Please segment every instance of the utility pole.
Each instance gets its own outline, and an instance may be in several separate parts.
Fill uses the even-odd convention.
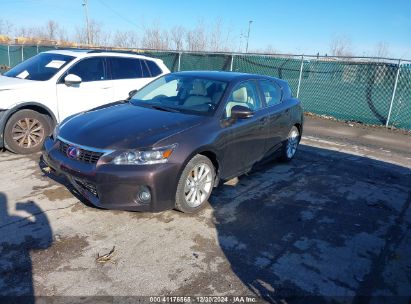
[[[89,0],[83,0],[83,4],[82,4],[84,8],[85,12],[86,25],[87,35],[87,42],[89,46],[91,42],[90,32],[89,23],[88,12],[88,8],[87,1]]]
[[[248,31],[247,40],[246,49],[246,53],[248,53],[248,49],[249,41],[250,33],[251,23],[254,21],[250,20],[249,22]]]

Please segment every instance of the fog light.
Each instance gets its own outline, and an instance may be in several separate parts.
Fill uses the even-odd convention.
[[[137,198],[139,202],[146,204],[150,202],[151,200],[151,194],[149,188],[146,186],[141,186],[139,191],[137,195]]]

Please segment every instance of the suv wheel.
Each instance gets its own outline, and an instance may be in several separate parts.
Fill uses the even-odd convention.
[[[190,160],[181,174],[177,188],[176,197],[176,203],[175,208],[185,213],[194,213],[200,210],[205,206],[207,201],[210,196],[214,186],[215,178],[215,170],[211,161],[206,157],[202,155],[196,155]]]
[[[31,110],[21,110],[12,115],[6,124],[4,136],[6,147],[13,152],[20,154],[28,154],[40,151],[44,142],[46,137],[50,134],[50,125],[46,116],[35,111]]]

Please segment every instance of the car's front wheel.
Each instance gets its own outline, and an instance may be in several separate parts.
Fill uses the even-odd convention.
[[[196,155],[188,162],[180,177],[176,193],[176,199],[175,208],[185,213],[195,213],[204,207],[210,196],[214,186],[215,176],[215,169],[210,159],[202,155]]]
[[[281,155],[280,159],[285,162],[289,161],[295,156],[301,137],[301,135],[299,129],[294,125],[289,132],[289,133],[286,140],[283,144],[281,151]]]
[[[50,133],[50,125],[45,115],[32,110],[25,109],[17,112],[11,116],[6,125],[4,134],[4,138],[7,148],[13,152],[20,154],[28,154],[40,151],[45,139]]]

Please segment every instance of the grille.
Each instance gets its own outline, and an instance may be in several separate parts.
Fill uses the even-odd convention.
[[[82,180],[74,179],[75,183],[83,189],[88,191],[90,193],[97,198],[98,198],[98,193],[95,185],[92,184],[86,181]]]
[[[102,152],[98,152],[86,150],[84,149],[78,148],[79,152],[79,153],[78,157],[74,158],[75,159],[83,162],[90,163],[96,163],[103,154]],[[71,146],[63,141],[59,141],[59,150],[65,155],[67,155],[67,149]]]

